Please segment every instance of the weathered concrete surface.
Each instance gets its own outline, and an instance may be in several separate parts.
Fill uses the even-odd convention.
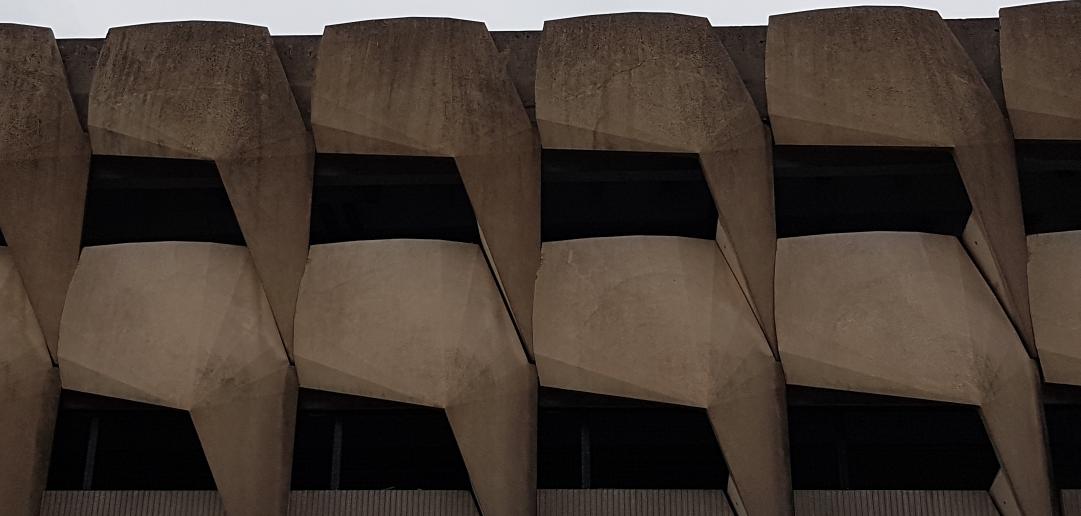
[[[181,22],[112,28],[103,46],[91,89],[88,126],[94,153],[105,154],[212,160],[216,164],[265,289],[286,349],[291,351],[293,321],[296,295],[307,254],[313,167],[313,149],[274,46],[265,28],[229,23],[203,22]]]
[[[454,158],[473,207],[484,247],[528,354],[532,355],[532,301],[540,250],[540,154],[534,131],[489,33],[482,23],[457,20],[408,18],[327,26],[322,39],[312,95],[312,125],[318,151],[331,153],[448,156]]]
[[[542,35],[542,31],[508,31],[504,32],[491,32],[491,36],[505,63],[506,69],[525,108],[531,119],[535,124],[535,93],[536,61],[537,53]]]
[[[295,374],[282,347],[274,319],[248,250],[242,247],[205,243],[163,242],[92,247],[85,249],[73,280],[61,327],[60,374],[63,388],[190,411],[225,507],[230,515],[284,515],[287,508],[297,391]]]
[[[1081,7],[1078,2],[1063,1],[1000,9],[1002,75],[1007,107],[1015,136],[1020,139],[1065,140],[1081,140],[1081,93],[1077,86],[1081,81]]]
[[[792,504],[787,455],[787,428],[783,375],[739,286],[713,241],[687,238],[643,236],[572,240],[545,243],[536,301],[536,345],[538,373],[543,386],[706,408],[736,488],[728,493],[741,514],[791,514]]]
[[[933,11],[888,7],[860,7],[805,12],[771,17],[767,45],[766,68],[770,118],[776,143],[787,145],[877,146],[953,148],[954,158],[972,204],[972,214],[965,232],[964,244],[991,285],[1033,358],[1036,354],[1027,295],[1026,248],[1012,138],[1001,111],[969,56],[942,19]]]
[[[0,180],[0,227],[52,356],[55,360],[57,334],[66,291],[78,259],[90,152],[70,95],[61,57],[51,30],[46,28],[0,24]]]
[[[90,89],[99,53],[104,43],[103,39],[62,39],[57,42],[63,61],[68,81],[68,85],[81,126],[86,129]]]
[[[770,344],[774,344],[773,299],[773,262],[775,251],[775,233],[770,140],[752,99],[714,30],[704,18],[665,14],[619,14],[546,21],[537,63],[536,92],[538,126],[544,148],[697,153],[719,214],[717,242],[748,300]]]
[[[478,245],[430,240],[380,240],[312,246],[310,262],[303,280],[297,315],[296,365],[302,387],[435,407],[445,409],[466,466],[480,508],[485,516],[535,515],[536,372],[527,360]]]
[[[754,102],[762,118],[766,118],[768,113],[765,86],[765,57],[767,30],[767,26],[741,26],[737,27],[716,27],[715,30],[737,70]]]
[[[1081,273],[1081,230],[1033,235],[1027,236],[1030,258],[1028,267],[1030,295],[1032,300],[1033,323],[1040,353],[1040,361],[1045,380],[1049,382],[1081,386]]]
[[[58,374],[52,363],[41,331],[8,248],[0,246],[0,455],[3,459],[3,466],[0,470],[0,513],[16,516],[32,516],[37,514],[45,484],[60,388]]]
[[[1007,489],[995,490],[1015,497],[1002,507],[1016,503],[1026,515],[1053,514],[1055,505],[1043,425],[1039,374],[997,300],[954,237],[912,233],[854,233],[782,239],[778,244],[777,295],[778,338],[787,382],[798,385],[978,405],[999,460]]]
[[[999,20],[995,18],[976,18],[972,19],[955,19],[945,20],[947,25],[967,53],[994,97],[1002,112],[1006,113],[1002,79],[999,46]]]
[[[282,64],[296,102],[307,129],[311,131],[311,90],[314,79],[320,36],[274,36],[272,39]]]

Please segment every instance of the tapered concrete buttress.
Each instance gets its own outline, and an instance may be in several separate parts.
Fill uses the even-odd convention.
[[[479,245],[444,241],[403,239],[313,245],[310,261],[302,283],[297,320],[296,366],[302,387],[441,408],[445,410],[469,474],[478,505],[485,516],[531,515],[536,513],[536,373],[522,349]]]
[[[1045,380],[1052,383],[1076,385],[1081,386],[1081,348],[1078,344],[1078,336],[1081,326],[1081,276],[1078,272],[1081,261],[1081,231],[1066,231],[1027,236],[1030,258],[1028,266],[1030,294],[1032,301],[1033,321],[1040,353],[1040,361]]]
[[[1000,42],[1001,70],[1006,103],[1015,137],[1019,139],[1058,140],[1081,140],[1081,94],[1076,87],[1081,80],[1081,53],[1077,52],[1081,44],[1081,4],[1069,1],[1060,1],[1000,9]]]
[[[66,292],[78,258],[89,166],[90,150],[70,95],[63,62],[51,30],[46,28],[0,24],[0,101],[0,226],[53,360],[55,361],[57,336]]]
[[[768,108],[775,142],[782,145],[813,145],[950,148],[973,208],[964,237],[964,244],[1010,317],[1031,357],[1037,356],[1029,311],[1025,239],[1012,137],[1003,114],[975,65],[944,21],[933,11],[894,7],[854,7],[771,16],[767,40],[766,65]]]
[[[291,354],[293,321],[296,297],[307,254],[313,169],[313,147],[268,31],[262,27],[216,22],[178,22],[111,28],[101,51],[89,96],[88,129],[94,154],[101,154],[210,160],[216,165],[261,280],[287,352]]]
[[[537,121],[544,149],[566,149],[696,153],[718,210],[717,242],[774,350],[773,282],[775,243],[771,149],[769,137],[752,99],[720,39],[706,19],[681,15],[635,13],[574,18],[546,22],[537,58],[536,91]]]
[[[793,513],[787,454],[787,428],[783,375],[752,312],[717,246],[713,241],[678,237],[636,236],[586,239],[545,243],[537,289],[536,316],[537,367],[542,386],[705,408],[731,473],[729,496],[741,514],[762,515]]]
[[[4,465],[0,470],[0,513],[16,516],[32,516],[38,513],[45,484],[60,388],[58,374],[50,359],[43,335],[17,271],[12,254],[8,248],[0,246],[0,456]]]
[[[482,23],[448,19],[412,18],[351,23],[326,27],[321,42],[312,93],[312,127],[318,152],[330,153],[454,157],[477,220],[484,249],[528,354],[532,360],[532,312],[533,292],[540,251],[540,156],[535,132],[489,32]]]
[[[957,239],[947,236],[912,233],[869,232],[792,238],[779,240],[777,279],[778,337],[788,383],[815,387],[977,405],[1002,469],[993,492],[1001,510],[1016,504],[1025,515],[1056,514],[1058,509],[1052,487],[1036,364],[1026,353],[1004,311]]]
[[[289,486],[297,392],[295,373],[281,344],[270,307],[248,250],[243,247],[204,243],[165,242],[91,247],[85,249],[73,280],[61,325],[60,374],[62,385],[67,389],[189,411],[227,512],[231,516],[269,516],[286,514]]]

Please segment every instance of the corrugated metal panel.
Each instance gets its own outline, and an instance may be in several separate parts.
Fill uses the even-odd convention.
[[[479,516],[469,491],[293,491],[291,495],[289,516]],[[47,491],[43,497],[42,516],[224,516],[224,511],[217,492],[211,491]]]
[[[542,490],[538,492],[538,516],[729,516],[733,515],[723,491],[691,490],[569,490]]]
[[[45,491],[43,498],[41,516],[224,516],[224,510],[217,492],[213,491]]]
[[[1081,490],[1062,490],[1062,496],[1063,516],[1081,516]]]
[[[872,514],[878,516],[999,516],[990,495],[985,491],[902,491],[870,490],[864,491],[853,490],[849,491],[795,491],[796,516],[860,516]]]
[[[291,498],[289,516],[480,516],[468,491],[293,491]]]

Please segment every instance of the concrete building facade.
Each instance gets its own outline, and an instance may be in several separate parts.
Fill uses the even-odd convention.
[[[0,513],[15,515],[311,515],[492,516],[928,514],[1081,515],[1081,133],[1081,2],[1055,2],[1003,9],[997,19],[943,20],[936,12],[898,7],[852,7],[773,16],[767,27],[717,27],[690,15],[630,13],[547,21],[540,32],[491,32],[480,22],[420,17],[329,25],[321,36],[272,36],[265,28],[222,22],[176,22],[114,28],[101,40],[57,40],[48,28],[0,24]]]

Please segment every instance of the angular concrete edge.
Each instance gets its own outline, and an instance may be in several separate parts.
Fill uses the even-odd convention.
[[[280,370],[260,380],[241,386],[227,385],[210,399],[191,410],[191,416],[228,515],[280,515],[288,512],[298,390],[296,372],[285,363]]]
[[[18,516],[33,516],[37,514],[45,485],[60,389],[58,373],[51,361],[39,326],[8,248],[0,246],[0,454],[3,458],[3,466],[0,470],[0,513]]]
[[[1040,353],[1040,364],[1046,382],[1081,386],[1081,349],[1077,345],[1077,337],[1081,327],[1081,315],[1077,312],[1081,304],[1081,275],[1077,274],[1081,260],[1081,230],[1032,235],[1028,236],[1029,259],[1028,270],[1034,329]]]
[[[639,236],[585,239],[545,243],[538,284],[535,316],[537,365],[542,386],[702,408],[708,413],[731,475],[730,498],[750,514],[792,514],[783,374],[738,284],[713,241],[686,238]]]
[[[989,287],[955,238],[929,234],[880,232],[812,236],[780,240],[778,255],[778,316],[782,361],[789,384],[934,400],[978,406],[1003,472],[996,481],[995,498],[1007,508],[1010,494],[1024,514],[1055,514],[1055,507],[1040,395],[1038,369],[1019,344],[1017,335]]]
[[[469,475],[477,501],[485,516],[535,514],[537,372],[527,361],[480,246],[455,242],[401,239],[315,245],[302,283],[297,312],[296,368],[302,387],[445,409]]]
[[[535,132],[489,32],[482,23],[448,19],[411,18],[350,23],[326,27],[320,45],[312,93],[312,124],[317,150],[326,153],[453,156],[467,191],[498,286],[504,294],[527,355],[532,359],[532,299],[540,248],[540,158]],[[387,66],[387,58],[393,58],[395,65]]]
[[[1081,44],[1081,6],[1075,2],[1060,1],[1000,9],[1000,41],[1001,71],[1006,102],[1014,134],[1019,139],[1056,140],[1081,140],[1081,97],[1076,86],[1081,79],[1081,57],[1076,50]]]
[[[52,358],[56,359],[57,335],[67,287],[78,261],[90,152],[86,136],[80,125],[69,90],[63,62],[51,29],[0,23],[0,54],[5,56],[0,65],[0,144],[0,228],[9,246]]]
[[[89,247],[83,252],[71,286],[61,326],[60,377],[63,388],[67,389],[190,411],[223,502],[231,515],[284,516],[289,486],[297,390],[295,374],[291,368],[250,253],[243,247],[216,244],[167,242]]]
[[[983,240],[965,242],[1017,329],[1030,356],[1036,356],[1028,299],[1024,234],[1012,136],[1005,119],[974,63],[944,21],[933,11],[894,7],[851,7],[780,15],[770,17],[766,57],[768,106],[774,138],[780,145],[884,146],[950,148],[972,204],[972,220]]]
[[[314,151],[278,55],[266,28],[222,22],[178,22],[111,28],[102,48],[89,95],[88,129],[95,154],[105,154],[210,160],[216,164],[271,305],[285,347],[291,356],[293,322],[297,290],[307,254]]]
[[[537,56],[536,90],[537,122],[543,147],[554,149],[570,149],[697,153],[719,212],[718,242],[774,351],[773,284],[775,233],[770,139],[753,101],[716,31],[702,18],[681,15],[636,13],[580,17],[546,22]]]

